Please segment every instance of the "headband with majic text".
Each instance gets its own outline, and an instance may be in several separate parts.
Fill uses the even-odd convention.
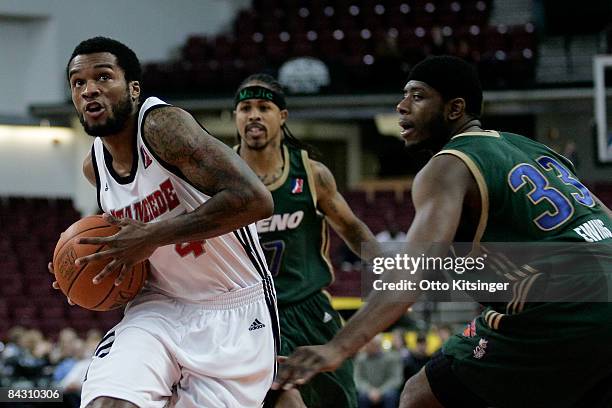
[[[234,101],[234,106],[236,106],[241,102],[247,100],[256,99],[260,99],[267,100],[273,103],[278,106],[280,110],[286,109],[286,104],[285,99],[283,95],[278,93],[271,89],[265,87],[259,86],[249,86],[239,90],[236,94]]]

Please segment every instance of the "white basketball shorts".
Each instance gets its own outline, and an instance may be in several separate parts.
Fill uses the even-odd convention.
[[[103,396],[126,400],[142,408],[187,407],[235,408],[260,407],[275,375],[278,334],[278,323],[273,289],[266,283],[269,293],[264,293],[264,284],[260,282],[256,285],[224,294],[210,301],[199,303],[187,303],[158,293],[146,292],[138,296],[126,309],[124,319],[106,334],[93,356],[82,390],[81,407],[85,406],[96,398]]]

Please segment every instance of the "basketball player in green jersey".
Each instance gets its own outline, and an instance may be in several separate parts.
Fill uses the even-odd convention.
[[[331,305],[329,297],[322,290],[332,283],[333,276],[327,253],[329,237],[327,227],[328,222],[355,253],[360,255],[362,242],[377,246],[375,238],[366,225],[356,217],[337,189],[334,177],[326,166],[310,158],[303,144],[291,135],[285,123],[288,114],[281,85],[269,75],[256,74],[245,79],[235,95],[235,123],[240,139],[237,151],[255,172],[272,193],[275,208],[273,216],[257,224],[258,231],[276,286],[281,332],[281,356],[288,356],[297,346],[323,344],[330,340],[341,327],[341,318]],[[301,388],[299,394],[294,390],[282,393],[278,398],[277,407],[283,406],[334,407],[356,407],[356,393],[353,377],[352,363],[347,361],[332,373],[324,373],[315,377],[311,383]]]
[[[475,68],[456,57],[438,56],[423,61],[415,66],[404,89],[404,97],[397,106],[401,135],[408,146],[428,148],[434,155],[414,180],[412,193],[416,214],[408,233],[406,250],[408,256],[444,256],[453,241],[469,236],[475,247],[496,241],[517,242],[563,242],[595,253],[581,258],[589,261],[569,268],[562,257],[547,257],[548,273],[534,269],[513,271],[520,301],[503,304],[488,304],[483,313],[461,334],[452,336],[425,367],[407,382],[400,401],[403,408],[452,407],[612,407],[612,306],[610,299],[612,260],[612,214],[577,178],[571,162],[539,143],[515,134],[483,130],[480,121],[482,92]],[[273,389],[287,389],[305,382],[316,372],[335,369],[345,358],[353,355],[371,338],[397,320],[416,299],[401,291],[373,291],[366,303],[327,345],[300,348],[281,365]],[[557,289],[559,272],[577,288],[587,286],[590,290],[579,299],[562,297],[559,302],[527,302],[530,288],[542,281],[548,282],[548,288]],[[392,270],[382,276],[388,281],[399,281],[400,273]]]

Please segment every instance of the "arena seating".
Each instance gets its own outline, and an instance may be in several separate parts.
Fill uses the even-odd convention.
[[[271,0],[253,0],[251,8],[239,12],[230,31],[213,36],[195,34],[187,39],[177,60],[147,63],[144,68],[144,83],[149,92],[161,95],[216,95],[230,92],[236,88],[241,80],[250,74],[264,70],[275,74],[283,62],[296,57],[311,56],[323,60],[330,70],[332,82],[322,93],[346,93],[358,89],[362,92],[385,92],[399,89],[410,67],[427,55],[444,53],[461,56],[478,64],[485,88],[532,86],[535,73],[536,40],[534,24],[530,23],[512,26],[489,26],[489,20],[492,4],[491,0],[456,1],[452,0],[394,0],[385,2],[373,0],[323,0],[307,1]],[[370,84],[376,84],[376,88],[369,89]]]

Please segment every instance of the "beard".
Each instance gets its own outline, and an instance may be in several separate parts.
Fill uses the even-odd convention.
[[[443,146],[450,140],[451,132],[449,125],[445,121],[443,113],[441,112],[430,121],[426,127],[426,131],[430,136],[425,139],[412,143],[406,145],[405,148],[411,153],[426,153],[432,156],[442,149]]]
[[[262,140],[253,141],[249,141],[247,138],[242,136],[237,132],[237,136],[238,144],[244,143],[244,147],[250,150],[257,151],[262,151],[266,149],[269,145],[275,142],[271,139],[267,138]],[[246,129],[245,132],[246,135]]]
[[[96,137],[106,137],[120,132],[124,128],[132,113],[132,104],[128,92],[126,92],[125,97],[114,106],[111,109],[111,115],[109,115],[105,123],[96,125],[90,125],[85,121],[84,114],[79,114],[79,120],[87,134]]]
[[[256,143],[252,144],[245,142],[246,147],[251,150],[259,151],[263,150],[268,146],[268,142],[266,142],[259,144]]]

